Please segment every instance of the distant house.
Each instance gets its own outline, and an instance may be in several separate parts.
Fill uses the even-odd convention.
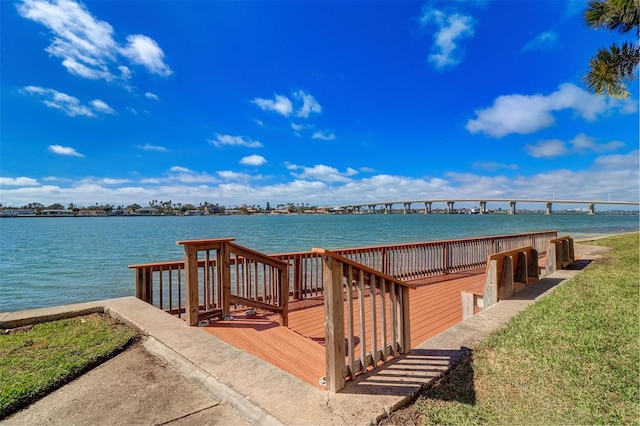
[[[194,209],[192,210],[188,210],[183,214],[186,216],[202,216],[202,212],[200,210]]]
[[[217,215],[222,214],[220,207],[217,205],[207,205],[206,209],[207,209],[208,214]]]
[[[107,215],[104,210],[96,209],[79,209],[78,212],[78,216],[105,216]]]
[[[41,211],[41,216],[59,217],[62,217],[73,216],[73,212],[72,210],[64,209],[46,209]]]
[[[2,216],[5,217],[31,217],[36,216],[36,211],[32,209],[3,209],[2,212]]]
[[[159,209],[153,207],[143,207],[136,212],[140,215],[150,216],[159,215],[162,213]]]

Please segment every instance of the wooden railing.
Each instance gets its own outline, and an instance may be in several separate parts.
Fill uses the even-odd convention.
[[[323,267],[322,273],[324,286],[326,369],[326,389],[336,392],[344,388],[346,380],[377,366],[400,354],[405,354],[411,350],[409,307],[409,290],[416,287],[374,270],[329,250],[313,248],[313,252],[321,256]]]
[[[547,250],[549,240],[557,237],[557,231],[544,231],[532,233],[453,240],[401,244],[332,250],[333,253],[343,256],[377,271],[406,281],[485,267],[489,255],[494,253],[526,246],[533,246],[538,253],[544,254]],[[270,256],[291,264],[290,275],[290,294],[294,299],[323,295],[322,269],[319,254],[311,252],[295,252],[297,253],[274,254]]]
[[[231,308],[247,307],[258,308],[279,313],[281,325],[287,325],[288,319],[289,281],[288,264],[278,260],[235,244],[232,239],[218,239],[216,240],[202,240],[180,241],[176,244],[184,245],[185,257],[184,261],[131,265],[136,271],[136,296],[143,300],[180,317],[184,314],[188,325],[196,325],[201,320],[217,316],[223,318],[230,315]]]
[[[405,281],[484,267],[490,254],[526,246],[533,246],[541,256],[547,252],[550,240],[557,237],[557,230],[532,233],[456,240],[401,244],[332,250],[333,253],[343,256],[372,269]],[[182,316],[185,312],[185,262],[181,260],[164,262],[130,265],[129,267],[136,270],[136,296],[141,299],[175,315]],[[268,255],[269,257],[289,264],[287,278],[288,286],[284,287],[290,299],[300,299],[324,295],[324,289],[321,257],[319,253],[310,251]],[[198,311],[208,311],[221,308],[218,301],[219,297],[216,289],[202,284],[202,301]],[[197,261],[200,279],[214,276],[217,270],[217,256],[205,256]],[[259,277],[255,270],[248,271],[241,259],[238,270],[239,279],[246,281]],[[237,287],[242,291],[249,292],[249,287],[245,284]],[[235,239],[220,239],[212,241],[231,242]],[[233,256],[228,262],[235,265],[236,260]],[[234,275],[236,269],[232,268]],[[207,288],[206,298],[204,292]]]

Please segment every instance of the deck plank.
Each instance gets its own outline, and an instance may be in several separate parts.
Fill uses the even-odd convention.
[[[256,315],[249,317],[242,311],[233,312],[234,320],[213,322],[202,329],[230,344],[270,363],[275,366],[296,376],[310,384],[320,387],[318,380],[325,375],[324,317],[323,297],[313,297],[300,301],[291,301],[289,307],[289,328],[278,325],[278,315],[260,311]],[[415,347],[458,323],[462,320],[461,291],[475,289],[484,284],[484,268],[470,271],[409,281],[417,287],[410,294],[411,345]],[[354,349],[357,358],[361,349],[358,338]],[[370,303],[366,302],[365,314],[369,319]],[[366,342],[371,342],[371,329],[365,335]],[[354,329],[359,331],[359,321],[356,316]],[[381,342],[381,333],[379,325],[377,341]],[[381,309],[378,297],[376,309]],[[390,304],[387,300],[386,309],[389,312]]]

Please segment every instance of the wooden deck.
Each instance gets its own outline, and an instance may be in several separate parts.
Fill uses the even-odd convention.
[[[289,303],[289,328],[278,325],[278,316],[267,312],[258,311],[254,316],[247,316],[244,310],[233,312],[234,320],[213,322],[202,329],[230,344],[268,362],[277,367],[292,374],[309,383],[322,388],[318,380],[325,375],[324,318],[324,306],[322,296]],[[481,290],[484,286],[484,268],[420,280],[410,281],[418,287],[410,293],[411,346],[415,347],[423,342],[462,321],[461,291]]]

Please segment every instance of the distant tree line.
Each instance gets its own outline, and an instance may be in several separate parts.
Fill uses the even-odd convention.
[[[264,207],[254,204],[251,205],[243,204],[239,206],[227,207],[205,201],[197,205],[190,203],[173,203],[172,200],[163,201],[154,199],[148,202],[148,207],[157,210],[159,214],[166,215],[183,215],[189,212],[200,212],[200,214],[251,214],[270,213],[274,211],[282,213],[303,213],[316,212],[319,206],[311,206],[307,203],[282,203],[272,207],[268,201]],[[45,210],[70,210],[77,214],[82,210],[100,211],[109,214],[115,211],[125,211],[131,213],[135,213],[144,208],[141,205],[136,203],[127,205],[99,204],[82,206],[74,203],[70,203],[66,206],[60,203],[55,203],[48,205],[36,202],[34,202],[17,207],[13,206],[3,206],[0,203],[0,208],[11,209],[32,210],[39,213]]]

